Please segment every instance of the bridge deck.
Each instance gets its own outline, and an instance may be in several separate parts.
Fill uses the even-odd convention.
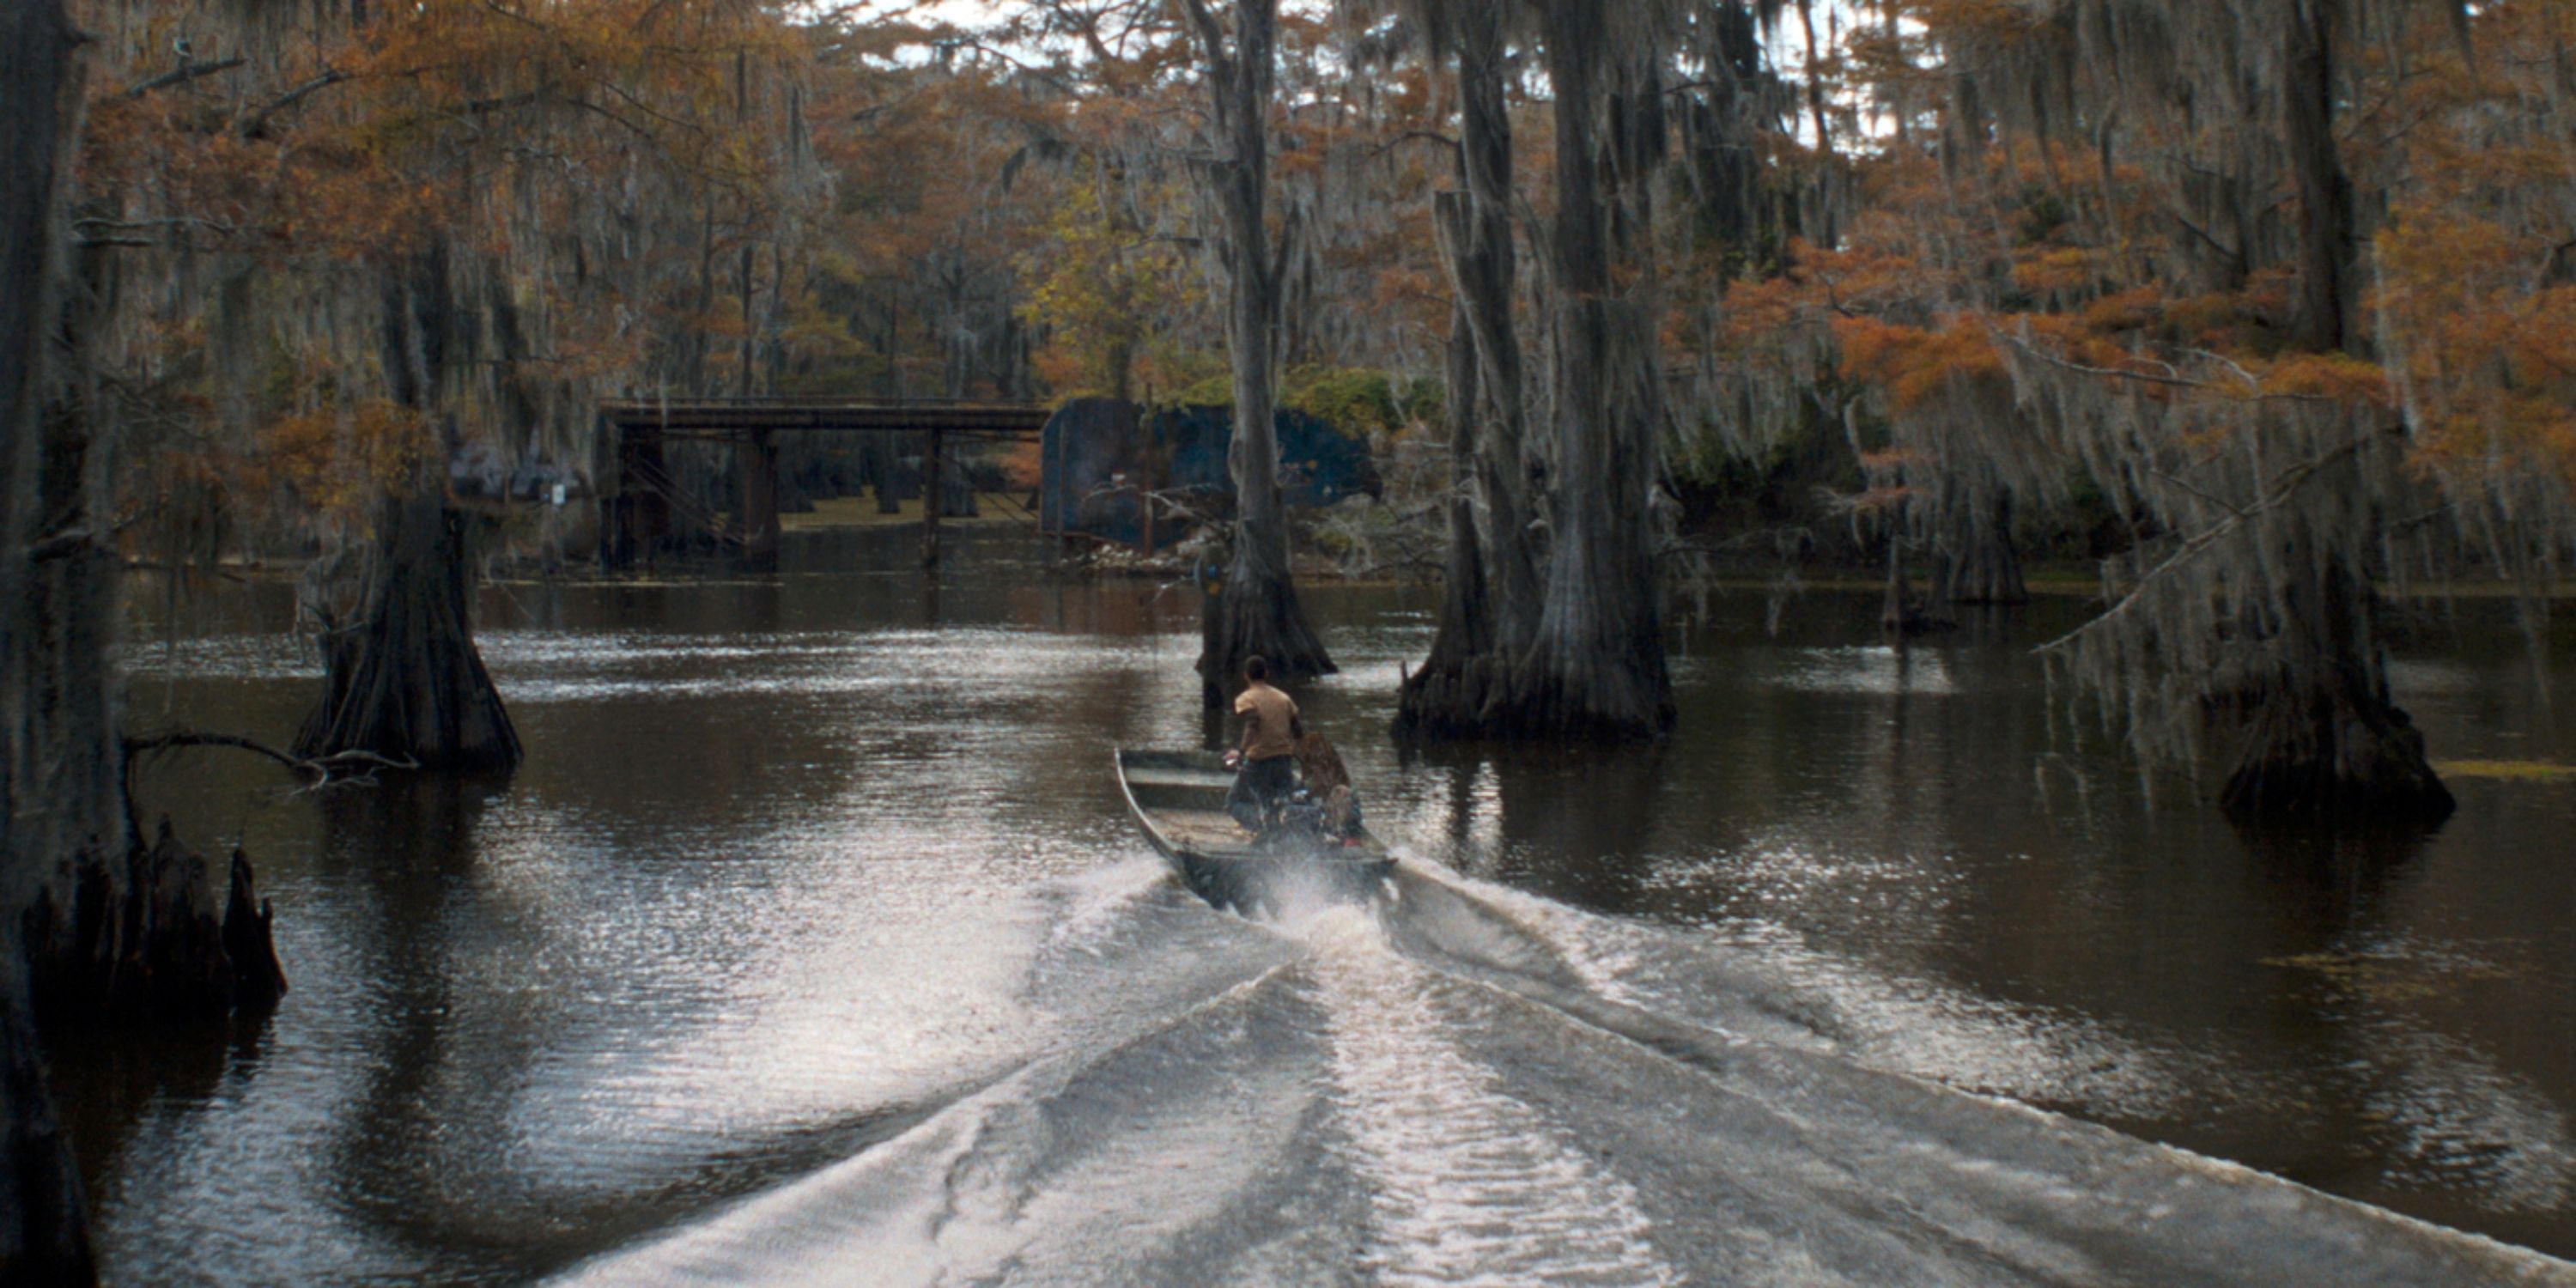
[[[1053,409],[1037,404],[919,400],[896,401],[823,398],[610,399],[599,404],[600,419],[616,428],[619,461],[616,491],[608,495],[611,562],[627,562],[669,532],[676,496],[664,468],[663,446],[674,439],[730,444],[739,461],[736,517],[729,526],[750,567],[774,569],[780,541],[777,432],[916,433],[924,436],[923,476],[936,495],[948,485],[948,439],[1027,439],[1040,434]],[[931,567],[939,563],[941,503],[924,505],[923,559]]]
[[[685,400],[616,400],[601,403],[601,416],[622,430],[650,429],[672,437],[726,437],[757,430],[814,430],[830,432],[940,432],[973,435],[1031,436],[1042,429],[1052,409],[1040,404],[940,402],[897,402],[831,399],[693,399]]]

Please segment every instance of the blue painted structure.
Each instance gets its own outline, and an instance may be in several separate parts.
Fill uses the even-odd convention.
[[[1167,408],[1147,415],[1137,404],[1091,397],[1067,403],[1050,417],[1042,430],[1041,528],[1053,535],[1081,535],[1132,546],[1163,545],[1173,533],[1149,533],[1143,499],[1145,492],[1181,493],[1205,503],[1231,501],[1231,484],[1227,468],[1232,432],[1232,409],[1216,405]],[[1313,416],[1283,408],[1275,417],[1284,498],[1291,507],[1322,508],[1356,495],[1379,496],[1383,485],[1365,441]]]

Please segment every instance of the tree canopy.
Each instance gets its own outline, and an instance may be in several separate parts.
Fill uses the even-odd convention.
[[[2559,570],[2576,470],[2568,27],[2564,6],[2349,0],[1931,0],[1452,4],[1418,0],[1237,6],[1151,0],[1009,0],[966,22],[949,6],[817,8],[734,0],[313,7],[139,6],[97,2],[77,14],[96,35],[73,224],[99,270],[93,363],[125,456],[116,503],[170,553],[283,537],[345,544],[382,518],[378,498],[464,449],[602,474],[597,397],[777,392],[1267,400],[1282,371],[1372,369],[1449,394],[1386,432],[1450,443],[1452,587],[1481,578],[1453,649],[1426,730],[1653,732],[1666,717],[1655,598],[1599,597],[1673,572],[1692,488],[1811,443],[1848,459],[1833,514],[1935,562],[1940,595],[2011,598],[2017,531],[2111,531],[2107,612],[2055,651],[2157,753],[2197,755],[2217,710],[2252,714],[2341,673],[2363,709],[2387,708],[2371,603],[2390,582],[2418,575],[2496,575],[2536,588]],[[386,342],[387,290],[440,313],[434,340]],[[1565,652],[1626,659],[1587,680],[1546,659]],[[1536,718],[1568,682],[1594,696]]]

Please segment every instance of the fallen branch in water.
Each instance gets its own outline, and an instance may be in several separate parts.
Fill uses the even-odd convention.
[[[416,759],[388,757],[365,750],[348,750],[317,758],[299,757],[245,736],[187,731],[175,731],[122,741],[128,773],[138,755],[181,747],[220,747],[241,750],[264,756],[312,779],[300,792],[332,786],[369,784],[380,769],[413,770],[420,767]]]
[[[252,752],[310,777],[310,781],[288,794],[295,795],[341,786],[372,786],[379,769],[416,769],[417,762],[389,758],[367,751],[348,751],[321,758],[302,758],[240,735],[186,731],[172,731],[144,737],[122,739],[125,808],[134,837],[146,836],[132,784],[134,761],[144,754],[186,747],[220,747]],[[335,776],[335,771],[358,765],[366,766],[362,771]]]

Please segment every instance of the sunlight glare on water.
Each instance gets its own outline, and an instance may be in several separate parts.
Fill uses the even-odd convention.
[[[2576,877],[2549,858],[2576,822],[2576,788],[2465,781],[2461,815],[2434,837],[2284,843],[2236,834],[2190,803],[2145,810],[2130,765],[2064,729],[2025,649],[2053,612],[1910,652],[1872,646],[1873,598],[1809,593],[1768,624],[1759,596],[1719,602],[1679,670],[1683,723],[1669,745],[1612,754],[1401,747],[1384,736],[1398,668],[1428,645],[1424,605],[1382,588],[1315,587],[1343,673],[1297,694],[1362,784],[1372,828],[1407,856],[1380,907],[1300,906],[1270,925],[1216,913],[1173,884],[1134,828],[1108,769],[1111,748],[1203,746],[1192,602],[1157,585],[1052,577],[1031,550],[964,532],[936,597],[849,537],[793,543],[782,579],[515,587],[485,600],[483,644],[530,756],[508,783],[405,782],[311,796],[263,765],[197,754],[142,763],[144,804],[257,862],[294,987],[268,1025],[232,1044],[70,1051],[58,1070],[115,1282],[156,1282],[1305,1284],[2298,1282],[2332,1268],[2348,1283],[2572,1282],[2567,1271],[1986,1097],[2039,1105],[2553,1252],[2570,1253]],[[147,629],[126,652],[138,717],[288,740],[319,672],[289,635],[290,589],[257,583],[215,591],[166,645]],[[2576,759],[2576,712],[2538,700],[2521,659],[2400,667],[2416,717],[2444,755]]]
[[[1574,1144],[1527,1105],[1508,1097],[1444,1035],[1443,980],[1392,952],[1370,909],[1345,905],[1295,919],[1292,932],[1315,950],[1305,966],[1325,1018],[1337,1110],[1353,1140],[1357,1172],[1371,1189],[1370,1242],[1360,1264],[1371,1276],[1392,1284],[1665,1284],[1682,1282],[1678,1272],[1657,1258],[1633,1187],[1592,1167]]]

